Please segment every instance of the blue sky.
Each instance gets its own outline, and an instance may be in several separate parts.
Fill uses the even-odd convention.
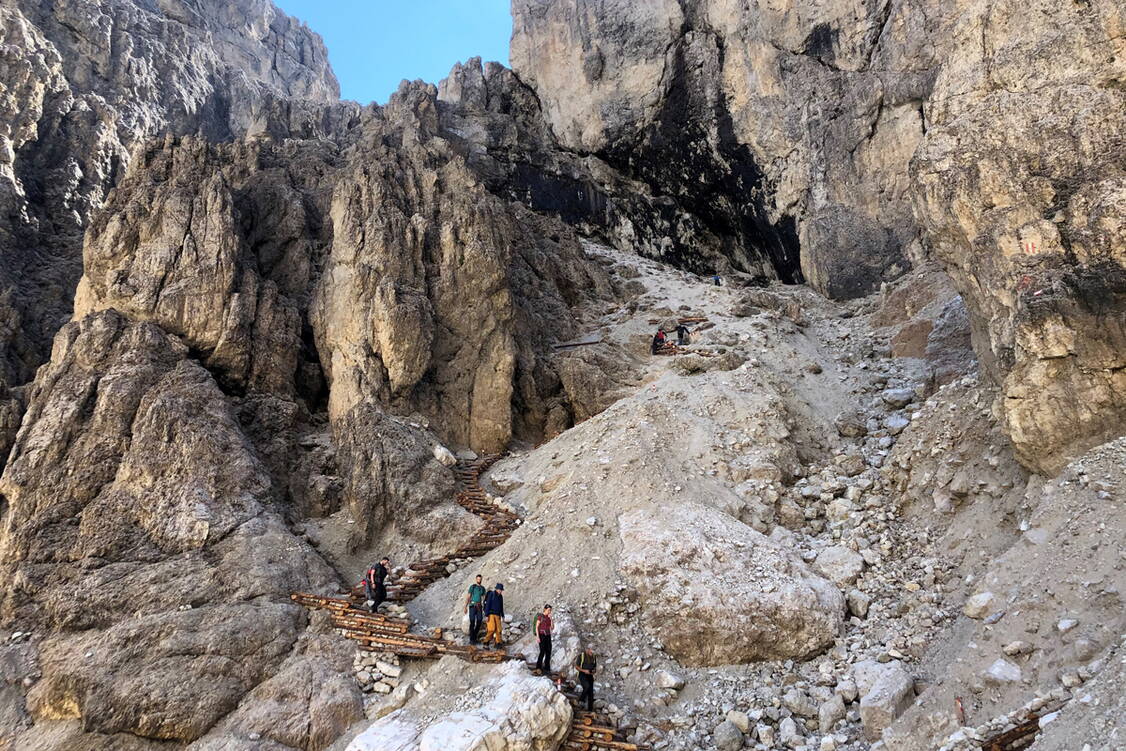
[[[445,77],[454,64],[475,56],[508,64],[508,48],[512,25],[509,0],[273,0],[282,10],[304,21],[324,38],[332,66],[341,83],[342,97],[366,103],[374,101],[384,104],[403,79],[421,79],[434,83]]]

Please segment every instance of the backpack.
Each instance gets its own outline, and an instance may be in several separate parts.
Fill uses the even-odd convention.
[[[532,634],[539,636],[538,635],[538,627],[542,614],[543,613],[537,613],[533,616],[532,623]]]

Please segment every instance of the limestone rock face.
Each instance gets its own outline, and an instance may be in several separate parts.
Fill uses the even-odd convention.
[[[81,718],[84,731],[108,734],[123,732],[159,739],[192,741],[236,705],[243,694],[271,673],[293,645],[304,615],[281,594],[289,590],[324,587],[333,579],[330,570],[312,550],[292,536],[274,510],[275,490],[212,376],[188,358],[188,349],[152,324],[132,322],[109,310],[68,325],[57,335],[52,358],[32,390],[28,411],[0,484],[7,506],[0,531],[0,568],[7,583],[0,608],[4,620],[51,630],[39,648],[42,677],[28,694],[28,711],[34,720]]]
[[[715,510],[696,504],[686,504],[655,513],[633,510],[618,520],[622,545],[621,570],[640,594],[645,618],[667,650],[685,665],[710,665],[737,663],[757,659],[783,659],[808,656],[832,644],[844,615],[844,598],[833,584],[811,572],[800,560],[769,538]]]
[[[1050,473],[1084,450],[1120,433],[1123,422],[1124,241],[1122,236],[1124,64],[1117,42],[1121,8],[1111,0],[1066,4],[972,3],[964,8],[925,0],[738,3],[726,0],[651,3],[517,0],[511,59],[516,72],[536,90],[554,133],[566,147],[594,154],[689,206],[711,226],[741,227],[742,244],[697,243],[704,253],[785,280],[802,276],[823,293],[842,299],[867,294],[929,255],[948,269],[967,307],[978,356],[1005,393],[999,407],[1021,460],[1031,469]],[[712,200],[725,175],[741,175],[743,191],[724,186],[725,203]]]
[[[899,35],[883,35],[893,5],[861,2],[796,3],[737,3],[726,0],[651,3],[521,0],[514,4],[513,68],[536,89],[555,133],[566,146],[598,155],[689,206],[711,227],[739,228],[740,238],[703,249],[739,268],[787,281],[810,280],[820,291],[842,298],[864,295],[906,270],[916,231],[909,199],[906,166],[924,132],[921,105],[929,92],[934,53],[907,49]]]
[[[54,332],[66,321],[81,268],[81,242],[87,221],[128,166],[132,149],[145,138],[160,132],[203,134],[217,140],[253,132],[290,132],[320,125],[304,119],[306,100],[323,104],[338,99],[339,89],[320,38],[263,0],[146,3],[132,0],[49,3],[14,0],[0,10],[0,234],[0,399],[7,387],[26,383],[46,358]]]
[[[219,145],[169,137],[142,152],[87,233],[85,272],[76,297],[76,316],[112,307],[182,337],[226,388],[245,397],[245,409],[257,422],[275,422],[279,405],[298,404],[297,414],[325,405],[338,450],[335,457],[345,501],[356,523],[348,537],[349,547],[366,542],[389,521],[388,508],[417,509],[417,514],[399,513],[400,533],[413,524],[424,538],[430,534],[425,508],[453,495],[453,473],[432,459],[432,438],[387,418],[386,414],[420,415],[443,442],[488,451],[501,450],[515,435],[534,439],[549,429],[558,432],[606,402],[601,393],[616,385],[603,380],[580,391],[564,387],[542,330],[573,331],[572,305],[612,293],[603,270],[584,261],[582,248],[568,227],[485,191],[437,118],[438,102],[431,86],[406,87],[383,112],[355,116],[346,109],[326,108],[341,130],[337,141],[252,139]],[[286,470],[285,446],[274,464]]]
[[[507,662],[494,669],[492,676],[473,693],[481,697],[479,705],[456,711],[435,722],[429,722],[411,706],[401,709],[374,723],[348,745],[348,751],[488,751],[552,751],[569,731],[572,712],[569,702],[548,678],[531,676],[522,664]]]
[[[422,411],[447,441],[482,451],[501,450],[515,433],[542,425],[550,390],[558,391],[558,377],[546,374],[544,341],[533,347],[530,332],[573,327],[569,306],[583,297],[610,291],[604,276],[580,263],[582,248],[566,228],[489,194],[440,128],[434,91],[409,88],[396,97],[384,119],[363,133],[352,163],[342,172],[331,202],[332,248],[314,294],[310,316],[321,361],[330,384],[329,414],[337,418],[369,396],[403,411]],[[517,405],[524,405],[527,414],[518,418]]]
[[[1122,155],[1126,132],[1121,113],[1126,106],[1126,94],[1119,83],[1126,74],[1126,64],[1107,38],[1121,21],[1121,8],[1115,2],[1093,2],[1074,7],[1046,2],[1033,5],[1005,3],[998,7],[974,6],[954,34],[961,53],[956,64],[945,66],[937,78],[929,109],[932,124],[913,162],[916,207],[934,251],[964,294],[981,362],[1002,387],[999,409],[1020,460],[1031,469],[1053,475],[1071,458],[1121,432],[1126,413],[1126,240],[1121,219],[1126,186]],[[1036,34],[1029,34],[1028,14],[1037,16]]]
[[[202,354],[202,362],[235,388],[294,396],[301,332],[296,300],[309,286],[309,254],[318,239],[292,232],[292,224],[303,232],[306,219],[301,192],[277,179],[282,154],[266,154],[252,144],[215,147],[194,139],[170,141],[145,151],[91,225],[84,253],[85,269],[75,302],[76,319],[93,310],[113,308],[138,319],[153,321]],[[260,242],[274,228],[291,230],[289,236],[272,235],[270,245]],[[255,211],[268,200],[275,209],[273,216]],[[242,182],[229,175],[236,168],[244,169]],[[294,262],[277,252],[285,246]],[[241,224],[250,221],[256,224],[246,233]],[[248,173],[247,166],[261,173]],[[299,160],[302,154],[287,154]]]
[[[317,750],[326,748],[353,724],[363,718],[363,709],[359,687],[347,673],[354,652],[350,644],[334,637],[306,635],[299,640],[293,653],[281,666],[277,674],[250,692],[237,709],[206,736],[192,745],[193,751],[219,751],[223,749],[261,747],[266,739],[284,747]]]

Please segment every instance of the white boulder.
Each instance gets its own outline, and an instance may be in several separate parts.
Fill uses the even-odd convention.
[[[435,444],[433,451],[434,458],[444,466],[451,467],[457,464],[457,457],[447,448],[439,444]]]
[[[656,672],[656,683],[659,688],[678,690],[683,689],[686,684],[686,680],[680,675],[667,670],[662,669]]]
[[[975,619],[981,619],[989,615],[992,609],[995,597],[992,592],[987,591],[978,593],[967,599],[962,610],[966,616]]]
[[[993,685],[1000,685],[1019,682],[1022,676],[1022,672],[1019,666],[1012,662],[1002,658],[998,658],[986,671],[984,677],[985,681]]]
[[[573,666],[583,647],[573,620],[569,612],[557,608],[553,612],[552,658],[551,663],[552,670],[572,680],[577,680],[578,676]],[[516,642],[511,649],[527,662],[535,662],[539,653],[538,636],[529,629],[529,633]]]
[[[914,679],[899,661],[882,664],[869,661],[864,663],[858,663],[854,670],[856,681],[861,692],[860,715],[867,737],[871,740],[879,739],[884,729],[891,725],[914,701]]]
[[[424,716],[425,709],[409,705],[375,722],[347,745],[347,751],[547,751],[555,749],[568,732],[572,717],[571,705],[548,678],[531,676],[519,662],[508,662],[496,667],[492,675],[482,686],[486,699],[479,707],[452,713],[434,723]]]
[[[785,746],[789,748],[795,749],[804,745],[805,739],[792,717],[786,717],[779,723],[778,730],[779,741]]]

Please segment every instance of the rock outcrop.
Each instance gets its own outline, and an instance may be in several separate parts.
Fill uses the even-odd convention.
[[[390,521],[390,507],[421,509],[453,494],[452,472],[432,460],[433,439],[408,427],[401,429],[386,414],[419,415],[443,442],[488,451],[502,450],[513,437],[535,439],[551,427],[555,432],[588,415],[598,390],[585,388],[580,406],[572,406],[547,342],[534,332],[576,329],[572,306],[612,294],[601,268],[585,262],[581,246],[568,226],[486,192],[443,128],[433,87],[404,88],[386,109],[352,117],[336,141],[255,139],[219,145],[170,137],[142,152],[89,230],[84,273],[76,298],[75,316],[112,307],[179,336],[228,391],[254,402],[264,395],[314,411],[325,406],[336,443],[345,503],[356,521],[350,545],[364,543]],[[430,532],[423,514],[399,513],[399,534],[413,523],[425,538]]]
[[[286,590],[326,587],[335,577],[319,557],[290,533],[278,513],[277,493],[213,376],[189,358],[188,348],[150,323],[133,322],[110,310],[68,325],[57,335],[51,361],[33,387],[26,417],[0,482],[0,493],[6,502],[0,537],[0,565],[6,582],[0,609],[4,622],[50,631],[39,647],[41,676],[27,696],[27,711],[35,721],[80,718],[84,732],[101,734],[128,733],[149,738],[194,741],[280,665],[297,639],[305,615],[285,598]]]
[[[555,134],[567,147],[602,156],[630,174],[691,207],[726,242],[698,242],[703,252],[745,270],[790,282],[804,278],[834,298],[864,295],[905,270],[917,230],[911,212],[905,168],[924,132],[922,104],[929,92],[934,61],[920,60],[899,35],[882,35],[893,7],[889,4],[825,3],[810,7],[797,3],[743,5],[722,0],[663,1],[651,3],[520,0],[514,4],[513,68],[537,90]]]
[[[142,146],[88,228],[72,323],[60,332],[50,361],[27,391],[27,411],[3,477],[0,558],[8,582],[0,608],[3,623],[43,629],[42,676],[25,700],[32,722],[75,719],[93,739],[127,732],[141,738],[191,742],[212,731],[215,744],[259,726],[271,693],[284,690],[325,716],[323,727],[276,731],[310,749],[348,723],[354,698],[340,686],[327,695],[266,680],[290,670],[304,615],[285,599],[289,591],[332,589],[339,577],[287,524],[341,513],[339,534],[298,526],[350,578],[356,561],[379,550],[426,553],[477,523],[453,503],[454,475],[432,452],[438,442],[496,452],[516,436],[532,440],[588,414],[600,397],[596,384],[582,389],[582,408],[572,407],[545,330],[575,335],[575,306],[611,298],[613,292],[602,266],[588,262],[574,229],[487,188],[451,127],[472,120],[474,110],[439,100],[436,87],[413,83],[380,110],[325,104],[304,136],[293,130],[216,144],[195,136],[166,136]],[[221,662],[223,678],[203,696],[204,676]],[[80,581],[77,601],[65,582]]]
[[[226,717],[206,736],[192,745],[193,751],[221,751],[236,748],[260,748],[270,741],[281,748],[320,750],[329,747],[350,727],[364,717],[360,689],[347,673],[354,649],[348,642],[331,636],[305,635],[298,641],[292,654],[281,666],[276,674],[249,693],[236,710]]]
[[[799,559],[769,538],[715,510],[701,505],[686,504],[654,514],[652,510],[630,512],[618,520],[622,545],[621,570],[629,582],[639,592],[646,620],[669,653],[686,665],[713,665],[745,662],[749,660],[806,657],[832,644],[844,615],[844,598],[834,585],[810,571]]]
[[[1052,475],[1085,450],[1121,433],[1126,419],[1126,237],[1122,216],[1126,193],[1126,124],[1120,114],[1126,107],[1126,63],[1121,54],[1121,7],[1112,1],[1073,3],[974,5],[952,30],[959,57],[939,71],[929,106],[931,124],[912,163],[915,202],[929,245],[964,295],[981,363],[1003,387],[998,409],[1020,460],[1032,469]],[[1029,13],[1037,17],[1034,34],[1029,30]]]
[[[285,133],[323,129],[323,123],[305,118],[305,101],[322,105],[336,100],[340,92],[320,37],[276,9],[268,0],[142,3],[131,0],[89,1],[47,4],[18,0],[0,7],[0,215],[0,314],[0,401],[9,388],[28,382],[48,354],[53,333],[67,320],[81,268],[81,245],[86,223],[127,168],[133,147],[156,133],[197,133],[220,140],[258,132]]]
[[[572,712],[569,702],[548,678],[530,676],[523,665],[509,662],[492,669],[486,680],[462,696],[457,709],[437,722],[429,722],[420,708],[408,707],[397,711],[374,723],[348,745],[348,751],[506,751],[549,751],[557,747],[569,730]]]

